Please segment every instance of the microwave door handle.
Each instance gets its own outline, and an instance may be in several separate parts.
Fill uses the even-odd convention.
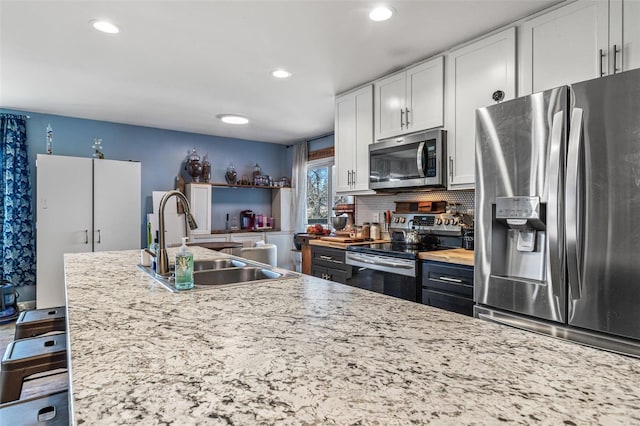
[[[581,141],[583,114],[583,110],[579,108],[574,108],[572,112],[569,139],[567,160],[565,204],[566,242],[567,259],[569,287],[572,299],[579,299],[581,296],[581,285],[580,281],[578,235],[578,219],[579,215],[578,200],[578,187],[579,157]]]
[[[425,177],[425,172],[424,167],[425,169],[424,158],[424,149],[426,141],[425,143],[424,141],[419,144],[416,155],[417,169],[420,177],[423,178]]]

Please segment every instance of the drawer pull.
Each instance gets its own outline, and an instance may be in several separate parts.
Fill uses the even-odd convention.
[[[462,284],[463,282],[462,280],[448,277],[442,276],[438,278],[441,280],[451,282],[458,283]]]

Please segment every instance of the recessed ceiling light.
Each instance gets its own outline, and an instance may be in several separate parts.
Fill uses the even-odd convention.
[[[290,77],[293,74],[283,69],[278,69],[272,72],[272,76],[278,78],[282,79]]]
[[[370,12],[369,17],[371,20],[376,21],[384,21],[390,18],[393,14],[393,10],[390,8],[383,6],[374,9]]]
[[[223,114],[218,116],[219,119],[225,123],[230,124],[246,124],[250,121],[247,118],[239,115],[229,114]]]
[[[97,20],[93,20],[95,21],[91,21],[93,28],[99,31],[110,34],[115,34],[119,33],[119,28],[115,25],[107,21]]]

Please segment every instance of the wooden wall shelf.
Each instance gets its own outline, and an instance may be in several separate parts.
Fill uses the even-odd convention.
[[[252,185],[229,184],[223,183],[210,183],[211,186],[217,188],[240,188],[263,189],[274,189],[291,188],[289,187],[272,186]]]

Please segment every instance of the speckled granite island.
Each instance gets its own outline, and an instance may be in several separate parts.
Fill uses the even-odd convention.
[[[630,358],[502,326],[308,276],[295,279],[187,293],[170,293],[135,267],[140,257],[137,251],[65,255],[70,344],[72,408],[74,423],[92,425],[147,424],[341,424],[494,424],[504,421],[516,424],[640,424],[640,360]],[[225,255],[194,246],[196,257],[217,257]]]

